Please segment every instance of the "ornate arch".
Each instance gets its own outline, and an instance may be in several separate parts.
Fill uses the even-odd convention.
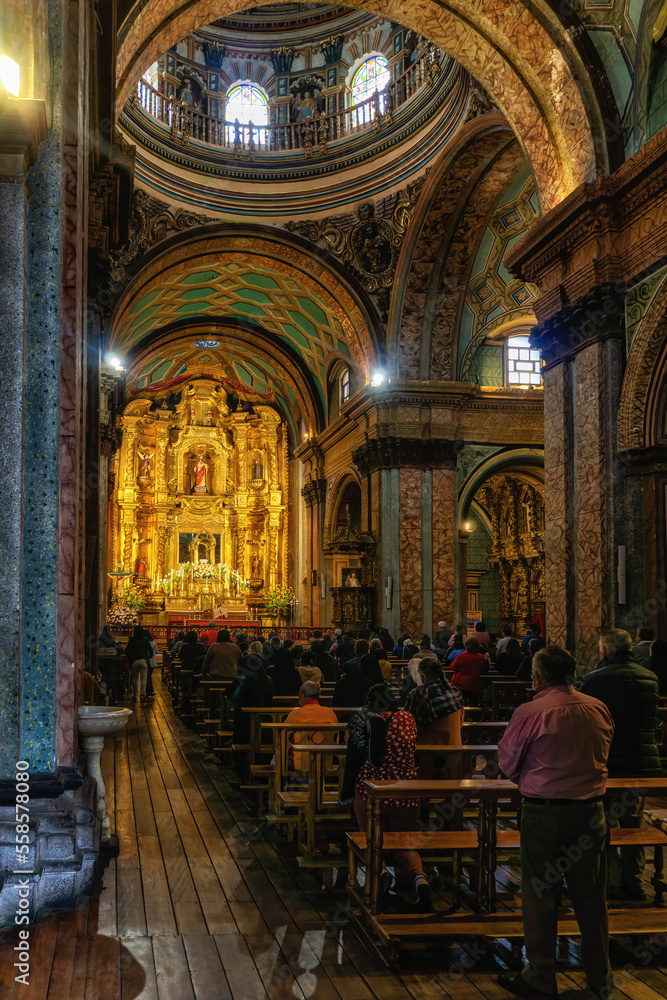
[[[285,386],[293,393],[296,403],[310,433],[317,433],[324,425],[324,406],[318,395],[314,380],[304,365],[299,363],[299,359],[289,355],[283,350],[277,350],[268,333],[242,324],[222,320],[190,321],[180,327],[171,326],[160,330],[140,344],[140,349],[133,353],[128,372],[128,383],[132,392],[134,386],[133,381],[146,362],[156,356],[166,357],[168,353],[178,349],[184,341],[190,342],[193,338],[224,337],[226,355],[233,359],[237,353],[262,365],[270,365]],[[188,368],[188,378],[194,378],[216,368],[218,349],[212,349],[207,352],[212,358],[211,365],[203,364]],[[150,387],[152,393],[163,392],[165,387],[159,383]]]
[[[161,246],[144,260],[121,293],[115,306],[112,325],[114,348],[125,351],[158,325],[153,299],[149,321],[145,326],[136,312],[138,305],[156,292],[172,303],[175,284],[187,282],[193,275],[210,271],[213,275],[225,268],[244,270],[261,268],[291,282],[296,294],[306,295],[322,305],[340,326],[340,332],[358,369],[368,378],[378,352],[376,327],[361,295],[338,270],[328,265],[321,251],[315,253],[301,246],[299,239],[279,232],[265,232],[256,227],[235,226],[231,227],[207,226],[194,233],[187,233]],[[222,289],[209,297],[208,310],[202,306],[200,316],[220,314],[215,307],[217,300],[224,304]]]
[[[504,473],[512,474],[513,470],[518,474],[527,467],[533,467],[535,471],[535,479],[543,484],[544,480],[544,452],[540,449],[527,449],[523,448],[497,452],[490,456],[473,470],[471,475],[465,481],[459,495],[459,507],[463,518],[479,489],[490,477]]]
[[[667,360],[667,281],[663,278],[635,334],[631,347],[621,389],[619,405],[617,438],[619,451],[624,451],[654,445],[655,428],[652,416],[655,412],[659,392],[664,380],[665,364]]]
[[[604,124],[585,62],[579,54],[569,23],[562,23],[547,0],[532,0],[509,5],[503,0],[448,0],[447,4],[432,0],[358,0],[354,5],[412,29],[457,59],[492,95],[524,148],[535,173],[544,212],[553,207],[580,184],[609,169],[605,140],[596,148],[594,136],[605,136]],[[209,0],[196,0],[184,5],[181,0],[167,0],[162,4],[135,4],[122,25],[122,40],[118,48],[116,108],[117,115],[146,66],[187,35],[222,16],[228,16],[252,6],[255,0],[229,0],[222,6]]]
[[[408,237],[403,246],[397,269],[401,278],[394,293],[388,324],[390,372],[403,378],[450,380],[454,378],[456,347],[454,341],[469,276],[480,239],[499,198],[525,162],[521,149],[501,116],[493,113],[468,123],[459,133],[430,175],[416,208]]]
[[[353,482],[361,488],[361,486],[358,474],[352,467],[347,467],[336,475],[332,483],[327,490],[327,500],[323,528],[323,538],[325,543],[333,541],[332,534],[332,529],[335,523],[335,514],[339,505],[345,489],[349,483]]]

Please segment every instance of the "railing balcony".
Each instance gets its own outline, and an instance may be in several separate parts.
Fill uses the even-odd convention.
[[[211,117],[188,105],[161,93],[142,79],[130,103],[132,108],[139,106],[151,117],[167,126],[173,140],[180,140],[186,147],[192,139],[232,152],[236,159],[255,159],[257,154],[285,151],[302,151],[306,157],[326,153],[328,145],[373,129],[374,133],[392,122],[395,111],[426,86],[432,86],[442,71],[442,64],[436,57],[436,51],[430,46],[426,53],[381,92],[377,91],[365,101],[340,111],[286,124],[255,125],[251,122],[244,124]]]

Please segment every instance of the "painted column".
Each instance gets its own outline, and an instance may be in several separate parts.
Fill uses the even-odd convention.
[[[419,638],[422,626],[422,539],[421,512],[421,470],[412,468],[401,468],[399,483],[400,526],[400,538],[399,542],[401,591],[400,596],[401,630],[414,638]]]
[[[590,667],[598,661],[597,641],[602,630],[612,627],[622,614],[616,603],[615,566],[616,549],[625,528],[619,521],[618,492],[622,490],[615,441],[616,418],[621,376],[620,354],[623,331],[623,299],[613,289],[601,288],[538,327],[532,339],[546,360],[545,384],[545,581],[547,640],[573,651],[582,666]]]
[[[433,589],[431,626],[426,630],[432,637],[437,627],[437,621],[444,620],[450,626],[454,624],[455,612],[455,582],[457,525],[456,518],[456,470],[452,468],[437,468],[432,470],[432,571]]]
[[[567,648],[574,641],[573,622],[570,615],[569,580],[572,558],[568,519],[568,508],[570,503],[572,486],[569,474],[572,467],[571,436],[571,381],[569,367],[561,362],[549,369],[544,376],[545,429],[545,579],[547,638],[550,643]]]
[[[405,632],[418,640],[424,631],[432,635],[434,622],[440,617],[453,616],[456,548],[455,543],[455,461],[452,442],[434,439],[389,438],[372,439],[353,453],[353,460],[363,476],[369,476],[371,481],[371,525],[376,542],[380,619],[394,635]],[[385,588],[390,577],[392,581],[391,609],[386,608]]]

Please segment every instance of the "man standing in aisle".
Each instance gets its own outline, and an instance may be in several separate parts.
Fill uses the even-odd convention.
[[[559,647],[551,646],[536,652],[532,665],[534,700],[515,709],[499,747],[499,766],[506,777],[516,782],[523,797],[521,817],[521,867],[524,934],[528,963],[517,977],[499,975],[498,984],[517,996],[540,1000],[557,995],[556,974],[557,917],[561,898],[561,872],[565,875],[567,890],[581,933],[581,957],[591,993],[603,998],[612,983],[609,961],[608,921],[606,899],[605,819],[603,805],[607,774],[607,758],[614,730],[611,714],[603,703],[572,688],[576,664],[570,655]]]
[[[601,661],[598,668],[585,676],[580,686],[581,691],[601,701],[607,706],[614,722],[615,729],[608,760],[610,777],[655,777],[663,774],[656,736],[659,700],[659,683],[655,673],[636,661],[630,634],[625,630],[615,629],[603,634],[599,643]],[[608,848],[609,892],[609,899],[639,901],[645,900],[642,878],[645,862],[644,848],[632,847]],[[639,796],[634,804],[628,807],[619,821],[612,820],[611,824],[627,829],[641,827],[645,799]]]

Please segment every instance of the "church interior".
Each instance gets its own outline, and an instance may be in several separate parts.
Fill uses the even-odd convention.
[[[605,864],[638,857],[639,878],[620,900],[602,888],[611,975],[605,995],[590,979],[591,949],[568,873],[560,871],[552,926],[559,994],[610,1000],[656,1000],[667,995],[663,857],[667,825],[667,1],[640,0],[355,0],[354,4],[252,0],[6,0],[0,11],[0,281],[7,426],[0,445],[0,955],[0,1000],[260,1000],[360,998],[499,1000],[556,995],[519,971],[534,968],[527,899],[527,835],[520,836],[516,804],[534,799],[506,761],[512,734],[553,685],[545,654],[569,654],[568,690],[587,703],[613,640],[642,676],[606,707],[613,721],[605,805],[630,794],[617,828],[607,815]],[[461,717],[456,735],[411,759],[411,771],[374,774],[408,789],[364,785],[365,821],[342,791],[373,670],[392,706],[381,715],[387,732],[431,684],[418,665],[429,658]],[[401,865],[421,851],[428,894],[401,895]],[[478,688],[459,688],[454,650],[484,660]],[[294,734],[285,718],[305,700],[333,716]],[[419,827],[390,827],[398,800],[417,810]],[[617,764],[621,732],[643,763]],[[551,804],[598,799],[591,794],[536,796]]]

